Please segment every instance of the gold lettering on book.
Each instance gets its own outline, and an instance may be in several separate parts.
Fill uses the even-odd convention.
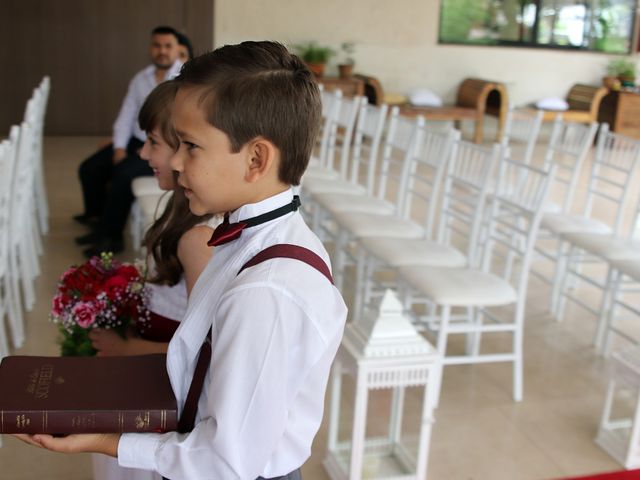
[[[135,417],[135,423],[136,429],[147,429],[148,431],[150,424],[150,412],[145,412],[144,414],[140,414]]]
[[[45,399],[49,398],[49,392],[53,376],[54,367],[50,364],[46,364],[35,370],[29,375],[27,388],[26,389],[27,393],[34,395],[36,399]]]
[[[23,414],[21,414],[16,416],[16,426],[18,429],[22,429],[30,425],[30,418]]]
[[[71,424],[72,428],[84,429],[91,428],[95,428],[96,424],[95,414],[81,414],[75,416],[71,418]]]

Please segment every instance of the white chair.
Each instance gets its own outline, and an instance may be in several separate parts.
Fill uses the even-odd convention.
[[[148,213],[142,208],[140,199],[143,197],[151,196],[156,198],[156,205],[159,198],[163,195],[164,191],[160,189],[156,178],[150,176],[136,177],[132,182],[132,192],[135,198],[131,208],[130,225],[130,231],[132,238],[132,242],[135,249],[139,250],[141,246],[141,241],[148,226]],[[145,205],[144,209],[148,209],[148,200],[144,200]]]
[[[564,123],[559,115],[555,121],[550,140],[545,155],[543,169],[548,169],[552,166],[556,167],[557,173],[551,188],[550,198],[554,198],[554,202],[548,201],[544,208],[545,212],[542,221],[538,242],[535,248],[537,260],[547,260],[551,265],[553,272],[549,277],[544,269],[531,268],[531,274],[550,285],[550,310],[555,312],[556,302],[556,291],[554,287],[559,280],[561,270],[556,267],[563,257],[558,235],[572,230],[569,226],[581,226],[586,224],[579,221],[565,224],[564,222],[570,213],[576,188],[582,167],[593,141],[597,127],[596,123],[583,125],[578,123]],[[555,202],[556,198],[560,203]]]
[[[610,272],[607,285],[609,289],[606,293],[608,299],[603,302],[606,307],[602,312],[602,317],[606,322],[602,333],[601,350],[604,356],[609,356],[612,350],[614,334],[636,345],[640,344],[640,336],[624,328],[621,324],[621,311],[632,314],[633,323],[640,321],[640,303],[637,299],[640,292],[640,257],[633,259],[616,259],[610,261]]]
[[[23,294],[24,307],[29,311],[33,308],[35,301],[34,279],[39,273],[39,264],[37,252],[37,244],[38,228],[33,195],[34,187],[34,166],[33,157],[34,153],[33,128],[29,122],[23,122],[20,127],[20,132],[17,150],[16,162],[13,176],[11,204],[11,226],[9,230],[10,240],[10,261],[13,266],[12,270],[19,273]]]
[[[544,111],[540,110],[535,110],[528,109],[518,110],[511,107],[507,113],[503,133],[502,144],[510,150],[510,157],[523,163],[530,164],[543,120]]]
[[[44,123],[50,90],[50,78],[46,75],[34,91],[32,99],[35,99],[35,105],[31,112],[25,111],[25,120],[32,123],[34,130],[33,141],[34,139],[34,185],[35,205],[39,223],[39,231],[43,233],[47,233],[49,229],[48,221],[49,211],[46,193],[44,174],[43,149],[43,143]]]
[[[156,194],[152,194],[142,195],[136,199],[140,213],[140,227],[138,235],[134,240],[134,244],[138,250],[142,247],[142,241],[146,232],[153,223],[163,214],[167,204],[173,193],[172,191],[159,191],[162,193]]]
[[[406,204],[405,200],[408,190],[407,184],[412,160],[420,155],[421,140],[423,133],[424,118],[418,117],[413,120],[399,116],[392,125],[386,137],[380,169],[380,178],[378,190],[376,194],[379,199],[387,201],[393,206],[393,211],[380,213],[340,211],[335,212],[332,217],[336,227],[333,266],[334,282],[339,289],[343,286],[344,272],[349,256],[348,248],[353,240],[372,234],[377,235],[388,230],[393,235],[399,237],[407,236],[416,238],[423,234],[424,225],[409,220],[409,210],[405,209]]]
[[[444,365],[492,362],[513,362],[513,399],[520,402],[523,395],[523,324],[530,262],[551,179],[555,168],[545,171],[503,157],[499,165],[497,189],[492,198],[485,242],[482,248],[480,269],[419,266],[406,266],[398,269],[399,278],[407,290],[406,304],[411,305],[415,294],[440,308],[440,315],[438,319],[427,318],[427,327],[437,330],[437,349],[443,360]],[[511,335],[511,351],[495,353],[482,353],[480,348],[483,335]],[[447,355],[447,344],[451,334],[463,334],[467,336],[466,354],[461,355]],[[469,313],[459,318],[451,316],[454,307],[461,307]],[[513,314],[507,315],[501,308],[499,313],[490,308],[513,306]],[[520,188],[513,190],[512,185],[522,179]]]
[[[312,175],[320,177],[329,178],[335,177],[337,174],[332,165],[328,165],[328,160],[331,141],[335,143],[337,126],[336,122],[340,111],[342,99],[342,90],[329,91],[321,90],[322,110],[322,125],[319,139],[316,146],[318,151],[317,155],[312,155],[307,169],[304,175]]]
[[[346,209],[350,210],[369,211],[381,213],[385,211],[393,212],[393,205],[389,202],[375,196],[377,162],[383,130],[387,117],[387,105],[377,106],[369,105],[364,98],[360,108],[354,137],[352,157],[350,163],[349,185],[354,186],[341,191],[322,191],[310,192],[314,203],[314,212],[312,227],[316,233],[323,237],[323,230],[322,226],[327,214]],[[395,131],[395,125],[398,115],[397,107],[389,114],[388,131]]]
[[[444,182],[437,233],[435,238],[393,238],[381,236],[373,236],[360,239],[359,245],[365,253],[365,267],[359,282],[363,287],[361,295],[365,305],[371,299],[376,270],[418,265],[457,268],[475,266],[481,224],[491,178],[500,156],[501,150],[497,145],[487,148],[465,141],[456,141],[453,145],[447,167]]]
[[[600,263],[620,258],[640,257],[640,244],[636,243],[630,238],[623,240],[621,236],[625,207],[628,203],[632,182],[640,164],[640,142],[608,131],[607,125],[603,123],[599,136],[582,216],[576,216],[569,218],[552,231],[559,233],[562,243],[560,262],[557,267],[558,279],[554,287],[555,314],[557,319],[563,318],[566,300],[571,300],[599,317],[604,305],[597,309],[592,308],[578,296],[572,293],[571,285],[578,279],[602,291],[606,289],[606,283],[600,283],[592,271],[587,275],[581,273],[582,266],[588,263]],[[596,333],[595,344],[600,345],[602,329],[601,321]],[[636,209],[636,223],[640,210],[640,203]],[[555,223],[562,219],[558,216]],[[630,229],[631,236],[634,229]]]
[[[627,469],[634,469],[640,467],[640,349],[636,346],[614,354],[608,372],[610,376],[605,402],[595,442]],[[630,413],[625,414],[624,409]]]
[[[17,151],[20,132],[20,127],[13,125],[11,129],[8,139],[3,142],[4,150],[4,156],[2,162],[2,171],[6,173],[0,180],[0,244],[0,268],[3,272],[0,276],[0,287],[3,297],[1,301],[8,316],[11,332],[11,343],[15,348],[19,348],[23,345],[25,337],[24,321],[20,296],[19,280],[20,274],[16,266],[14,252],[11,248],[12,237],[10,232],[12,227],[11,186],[17,159]]]
[[[312,194],[320,192],[349,191],[359,189],[364,192],[365,187],[353,182],[349,178],[349,162],[351,154],[351,148],[357,116],[362,104],[367,101],[363,97],[357,96],[352,98],[344,98],[337,102],[338,107],[336,116],[328,121],[334,124],[329,126],[330,138],[327,144],[326,157],[324,163],[325,169],[321,171],[308,170],[303,176],[301,182],[303,194]]]
[[[396,191],[397,189],[387,188],[387,173],[389,169],[384,167],[390,155],[404,155],[404,147],[408,148],[408,144],[403,146],[402,142],[408,142],[409,137],[405,137],[396,143],[396,137],[399,114],[398,107],[393,107],[386,121],[386,132],[380,161],[378,165],[379,145],[371,144],[367,176],[371,181],[371,185],[367,179],[367,190],[371,188],[371,192],[356,191],[339,193],[317,193],[313,198],[320,212],[314,225],[316,232],[322,233],[322,220],[333,217],[338,212],[386,213],[390,215],[397,211],[397,197],[387,194],[388,190]],[[396,187],[398,182],[390,179]],[[378,117],[384,123],[386,119]]]
[[[9,347],[4,319],[9,317],[10,306],[13,301],[11,293],[11,285],[8,250],[9,250],[9,230],[10,198],[10,185],[11,177],[8,175],[1,175],[0,178],[0,359],[9,354]],[[0,144],[0,169],[4,172],[10,171],[12,162],[8,149],[8,141],[5,141]]]

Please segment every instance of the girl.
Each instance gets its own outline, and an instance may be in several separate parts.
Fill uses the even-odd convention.
[[[161,189],[174,192],[164,212],[147,231],[144,243],[147,248],[150,277],[147,284],[150,295],[149,307],[151,314],[150,322],[139,326],[137,334],[124,340],[115,332],[107,330],[93,330],[90,335],[93,345],[98,351],[98,355],[134,355],[166,352],[168,343],[185,313],[188,295],[196,280],[211,256],[211,248],[206,245],[216,223],[210,215],[198,216],[191,213],[182,188],[177,183],[168,162],[178,148],[178,140],[170,122],[170,108],[177,87],[171,80],[161,84],[149,95],[141,109],[139,116],[140,127],[147,132],[147,139],[140,153],[141,158],[149,162]],[[153,472],[119,467],[116,459],[96,454],[93,458],[94,480],[152,480],[162,478]]]

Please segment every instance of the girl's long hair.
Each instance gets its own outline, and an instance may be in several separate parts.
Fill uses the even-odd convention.
[[[155,271],[148,281],[172,286],[179,282],[184,270],[177,256],[179,242],[183,234],[198,224],[206,222],[212,215],[197,216],[190,212],[188,201],[184,194],[184,189],[177,184],[177,179],[175,174],[173,193],[160,217],[154,222],[145,235],[143,242],[155,263]],[[171,122],[170,111],[178,86],[175,81],[171,80],[160,84],[149,94],[140,111],[138,120],[141,128],[149,133],[158,127],[163,140],[176,151],[179,145],[179,140]]]

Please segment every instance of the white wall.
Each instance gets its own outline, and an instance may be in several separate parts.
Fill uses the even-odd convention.
[[[289,46],[311,40],[338,48],[342,41],[354,41],[356,45],[356,71],[378,77],[385,90],[404,93],[417,86],[429,88],[448,101],[453,100],[457,86],[463,78],[471,76],[502,81],[507,84],[512,102],[518,106],[548,96],[563,96],[573,83],[599,84],[609,57],[603,54],[518,48],[438,45],[437,38],[440,0],[215,0],[214,46],[246,40],[266,39],[277,40]]]

